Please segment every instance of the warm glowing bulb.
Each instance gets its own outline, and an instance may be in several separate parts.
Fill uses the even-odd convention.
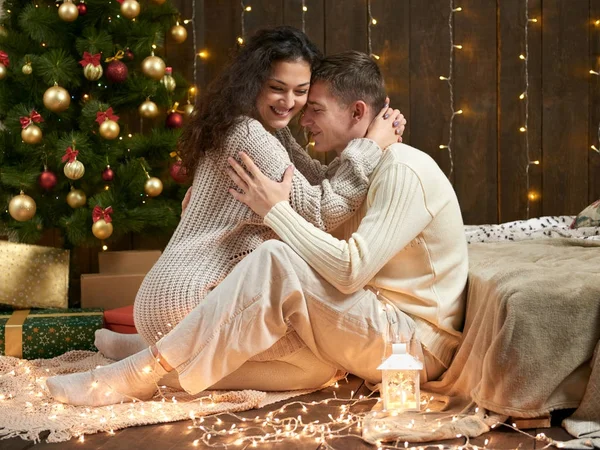
[[[461,45],[453,45],[453,47],[458,49],[462,49],[464,47]]]
[[[525,97],[526,96],[525,93],[522,93],[519,97],[519,99],[523,100]]]
[[[595,151],[596,152],[600,153],[600,151],[595,145],[591,145],[591,149]]]
[[[528,195],[529,200],[534,201],[538,199],[539,197],[537,193],[533,191],[531,191]]]
[[[440,145],[439,146],[440,149],[445,149],[449,147],[446,145],[442,145],[444,144]]]
[[[152,48],[153,50],[157,48],[158,47],[154,44],[152,44]]]
[[[253,9],[252,8],[251,6],[246,6],[245,11],[249,12]]]
[[[463,114],[463,110],[461,109],[460,109],[454,113],[458,115],[459,114]]]
[[[149,366],[147,366],[142,369],[142,371],[146,374],[148,374],[152,372],[152,368]]]
[[[598,26],[599,24],[600,26],[600,20],[596,20],[594,23],[594,25]]]
[[[196,93],[196,87],[193,86],[189,88],[189,92],[191,95],[195,95]]]
[[[526,130],[526,127],[520,127],[519,130],[521,132],[526,132],[527,128]]]
[[[519,58],[522,60],[524,60],[527,58],[522,54],[520,56],[519,54]]]
[[[374,59],[379,60],[380,58],[381,57],[376,54],[371,54],[371,55]]]
[[[377,21],[374,17],[371,21],[372,24],[375,25],[377,24]]]
[[[205,50],[203,50],[199,52],[198,55],[200,58],[205,59],[208,57],[208,52]]]
[[[103,252],[104,251],[108,250],[108,246],[107,245],[103,245],[102,248]]]
[[[540,163],[540,161],[538,160],[533,160],[535,161],[531,161],[531,164],[535,165],[539,165]]]
[[[462,11],[462,7],[456,7],[458,8],[454,8],[453,11],[454,12],[458,12]]]
[[[533,19],[529,19],[529,22],[537,23],[538,21],[538,19],[536,18],[531,18]]]
[[[304,7],[302,8],[304,12],[307,12],[308,8],[306,6],[302,6]]]
[[[593,70],[590,70],[589,73],[597,76],[600,75],[600,73]]]
[[[444,76],[440,76],[439,79],[442,80],[448,80],[450,79]]]
[[[238,44],[242,45],[244,43],[244,39],[242,37],[238,37],[237,40]]]

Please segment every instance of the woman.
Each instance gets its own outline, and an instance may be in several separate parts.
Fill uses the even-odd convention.
[[[239,151],[245,151],[268,177],[279,180],[291,163],[296,166],[290,204],[303,216],[322,230],[332,230],[351,216],[362,203],[368,188],[368,176],[379,161],[381,150],[399,139],[396,129],[402,130],[405,121],[398,111],[385,108],[370,128],[366,139],[353,140],[340,159],[328,168],[311,159],[295,141],[287,127],[290,121],[306,104],[312,66],[318,63],[320,53],[303,33],[290,27],[279,27],[258,32],[207,90],[182,137],[180,151],[184,165],[194,176],[193,189],[179,225],[161,257],[146,277],[138,293],[134,307],[135,325],[141,337],[120,335],[104,330],[97,333],[96,345],[107,356],[114,359],[124,358],[156,342],[198,305],[210,290],[220,283],[239,261],[268,239],[277,239],[276,235],[262,223],[262,218],[232,198],[228,191],[233,185],[227,174],[227,157],[237,158]],[[255,361],[276,360],[303,349],[304,345],[293,332],[268,351],[255,357]],[[298,388],[316,384],[314,378],[298,380]],[[251,387],[238,379],[226,386]],[[279,388],[275,382],[270,388]]]

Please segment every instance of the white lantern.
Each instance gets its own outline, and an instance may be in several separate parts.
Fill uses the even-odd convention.
[[[396,412],[415,411],[419,411],[420,407],[420,372],[423,368],[423,363],[411,355],[407,353],[407,343],[392,343],[392,355],[383,362],[377,369],[382,371],[382,388],[383,406],[384,410]]]

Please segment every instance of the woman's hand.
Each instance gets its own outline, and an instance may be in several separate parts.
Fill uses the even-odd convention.
[[[183,214],[189,203],[191,198],[192,190],[193,186],[190,186],[187,191],[182,202],[181,207],[182,205],[182,210],[181,214],[183,217]]]
[[[237,186],[241,193],[233,189],[229,189],[230,194],[237,200],[251,208],[254,212],[264,218],[269,212],[274,205],[282,201],[288,201],[290,197],[294,167],[290,165],[285,171],[282,182],[276,182],[265,176],[246,153],[240,152],[239,156],[246,167],[247,171],[232,158],[227,159],[232,168],[228,170],[228,175]]]
[[[385,106],[373,120],[368,129],[365,137],[373,140],[384,150],[390,145],[397,142],[402,142],[402,135],[404,131],[406,123],[406,120],[399,110],[390,108],[389,105],[389,98],[388,98]]]

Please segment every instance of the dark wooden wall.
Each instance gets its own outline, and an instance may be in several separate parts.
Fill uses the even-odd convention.
[[[529,75],[529,125],[527,133],[518,132],[525,122],[525,102],[518,98],[525,90],[524,62],[518,56],[525,53],[525,0],[454,0],[454,6],[463,8],[453,19],[454,40],[464,48],[454,52],[453,78],[455,106],[465,112],[454,120],[453,147],[454,171],[450,177],[459,199],[466,224],[498,223],[527,218],[528,193],[536,194],[529,204],[529,216],[576,214],[600,196],[600,154],[590,150],[591,145],[598,147],[598,125],[600,121],[600,77],[589,74],[590,69],[600,72],[600,28],[594,25],[600,17],[600,0],[529,0],[529,16],[539,20],[528,27]],[[449,0],[371,0],[371,14],[379,22],[371,28],[372,52],[378,55],[393,105],[401,109],[407,118],[406,142],[430,154],[447,174],[451,171],[448,152],[438,147],[449,139],[450,99],[448,85],[438,77],[449,75]],[[169,42],[164,50],[168,63],[192,81],[196,61],[196,84],[201,89],[217,76],[242,30],[242,8],[239,0],[195,0],[196,21],[187,25],[189,37],[181,46]],[[310,37],[327,55],[349,49],[368,51],[368,0],[305,0],[304,28]],[[302,0],[243,0],[252,10],[243,16],[247,37],[259,28],[285,24],[303,28]],[[78,249],[73,254],[71,295],[73,304],[78,303],[78,273],[97,272],[97,249]],[[163,248],[169,237],[142,236],[125,239],[111,246],[111,250]],[[192,19],[194,0],[172,0],[182,13],[182,19]],[[530,160],[539,160],[541,164],[529,166],[530,193],[526,187],[526,138],[529,142]],[[42,244],[60,246],[59,237],[49,233]],[[195,51],[207,51],[207,59],[196,58]]]
[[[600,72],[600,28],[593,25],[600,16],[600,0],[529,0],[529,17],[539,20],[528,28],[529,72],[529,126],[526,134],[518,131],[525,123],[525,101],[518,98],[525,90],[524,62],[518,56],[525,53],[525,0],[454,0],[454,6],[463,8],[453,19],[454,40],[464,48],[454,51],[454,95],[456,108],[465,112],[454,120],[453,146],[454,170],[451,178],[460,201],[466,224],[497,223],[527,218],[528,194],[535,194],[529,202],[529,216],[576,214],[600,196],[600,154],[590,150],[591,145],[598,147],[598,124],[600,120],[600,78],[589,73],[590,68]],[[385,76],[393,105],[400,108],[408,119],[405,142],[430,154],[449,175],[449,152],[438,147],[449,139],[450,102],[448,84],[438,78],[449,73],[449,0],[371,0],[371,14],[379,22],[371,28],[372,52],[380,56],[379,63]],[[306,0],[305,31],[326,54],[352,49],[367,51],[368,0]],[[221,69],[242,28],[241,2],[237,0],[217,1],[196,1],[197,14],[196,31],[210,57],[199,61],[197,84],[204,87]],[[302,28],[302,0],[244,0],[253,9],[244,15],[246,37],[261,27],[287,24]],[[189,71],[193,49],[192,41],[177,50],[183,56],[181,68]],[[528,192],[526,172],[527,165],[526,138],[529,142],[530,161],[539,160],[540,165],[530,165]],[[174,0],[188,18],[193,4],[188,0]]]

